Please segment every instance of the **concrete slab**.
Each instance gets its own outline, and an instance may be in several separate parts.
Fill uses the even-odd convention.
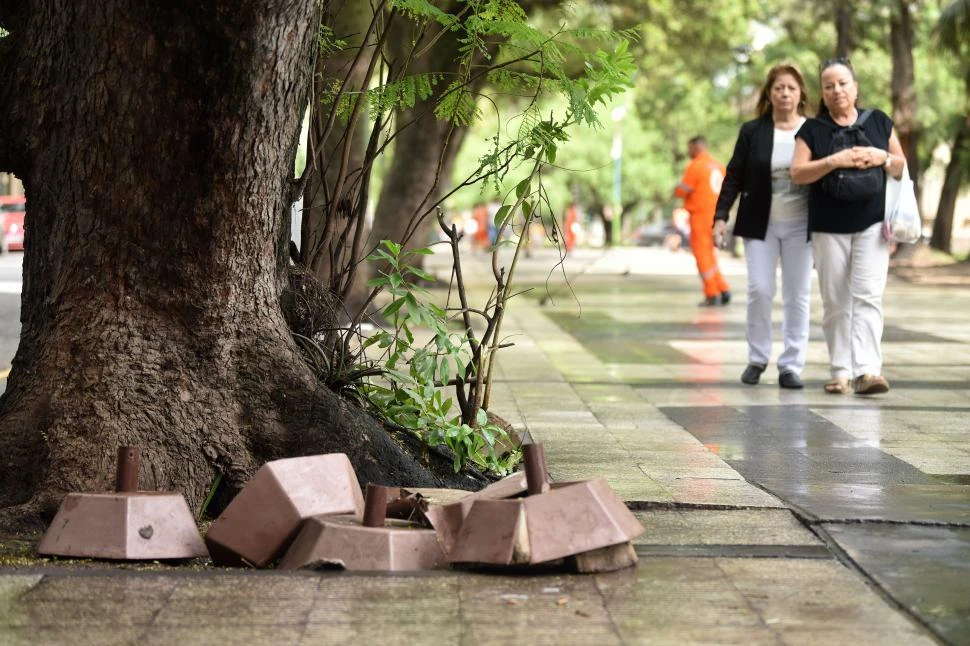
[[[824,529],[840,547],[888,593],[952,644],[970,644],[970,528],[875,524],[861,524],[847,525],[825,524]]]
[[[788,510],[771,509],[710,510],[702,509],[678,510],[658,509],[634,513],[646,531],[634,540],[634,544],[680,545],[820,545],[821,541],[810,531]]]

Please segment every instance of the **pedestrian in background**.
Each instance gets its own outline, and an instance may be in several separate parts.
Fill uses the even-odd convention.
[[[897,178],[902,176],[905,160],[890,118],[880,110],[860,110],[857,106],[859,88],[852,66],[846,58],[823,61],[820,70],[822,100],[817,118],[807,120],[797,133],[791,177],[797,184],[810,184],[809,203],[809,227],[823,304],[823,327],[829,352],[831,379],[825,386],[825,391],[832,394],[847,393],[851,384],[855,394],[866,395],[888,392],[889,384],[882,374],[881,338],[883,330],[882,301],[887,279],[889,246],[882,233],[885,210],[885,172]],[[841,147],[846,141],[857,141],[850,147]]]
[[[675,190],[675,195],[683,199],[685,209],[690,213],[690,242],[703,286],[704,300],[700,302],[701,306],[727,305],[731,298],[729,286],[719,270],[715,253],[712,229],[715,208],[725,173],[724,167],[708,152],[706,140],[700,135],[688,141],[688,153],[691,159],[680,182]]]
[[[740,194],[740,202],[733,230],[735,236],[743,238],[747,271],[747,320],[748,364],[741,376],[741,382],[751,385],[758,383],[770,360],[772,345],[772,305],[776,290],[776,271],[780,259],[781,269],[783,313],[782,324],[783,349],[777,360],[780,388],[802,389],[801,374],[805,364],[809,336],[812,253],[808,238],[808,188],[794,183],[790,175],[796,132],[804,123],[807,99],[803,75],[795,65],[783,63],[771,68],[761,89],[757,106],[758,117],[742,125],[715,209],[714,239],[719,245],[726,237],[729,211]]]

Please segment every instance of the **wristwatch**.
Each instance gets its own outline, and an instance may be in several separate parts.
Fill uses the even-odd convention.
[[[892,160],[892,155],[887,150],[887,156],[884,163],[884,167],[888,170],[891,166]]]

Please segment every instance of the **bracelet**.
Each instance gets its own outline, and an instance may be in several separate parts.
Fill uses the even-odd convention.
[[[892,162],[892,155],[887,150],[887,156],[885,161],[884,164],[885,169],[890,169]]]

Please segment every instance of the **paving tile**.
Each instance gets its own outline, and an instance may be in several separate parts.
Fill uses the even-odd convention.
[[[314,602],[312,594],[302,597],[279,598],[239,594],[233,595],[173,599],[159,608],[153,622],[154,626],[176,626],[189,627],[201,625],[217,627],[230,627],[240,625],[256,626],[261,625],[302,625],[307,621]]]
[[[242,598],[273,599],[286,599],[312,597],[320,584],[319,577],[300,574],[290,574],[263,572],[254,572],[249,574],[222,574],[212,577],[184,577],[177,579],[177,584],[171,594],[171,601],[190,601],[198,599]]]
[[[147,626],[165,604],[164,599],[148,597],[137,600],[105,600],[95,596],[87,599],[51,600],[28,600],[23,598],[10,604],[7,612],[0,615],[4,626],[19,627],[75,627]]]
[[[410,646],[416,644],[459,644],[463,626],[456,621],[444,622],[423,622],[416,619],[405,616],[393,621],[380,620],[368,621],[365,617],[353,624],[316,624],[308,625],[299,642],[308,646],[358,644],[373,644]]]
[[[29,603],[97,599],[104,601],[116,602],[149,600],[153,598],[166,599],[179,584],[180,577],[158,576],[129,576],[119,575],[97,576],[86,575],[84,576],[47,576],[24,596],[24,600]]]
[[[281,625],[214,625],[207,622],[184,627],[152,627],[138,641],[139,646],[170,646],[174,644],[190,644],[194,646],[225,646],[231,644],[268,644],[284,646],[300,644],[303,631],[303,626]]]
[[[783,567],[764,559],[717,559],[718,567],[729,576],[734,586],[765,622],[779,633],[789,628],[812,629],[823,627],[830,630],[840,629],[851,630],[868,626],[875,630],[918,636],[926,634],[871,591],[855,573],[834,561],[816,560],[786,560]]]
[[[824,524],[824,529],[870,576],[896,599],[953,643],[970,643],[970,528],[874,524],[858,524],[846,525]]]
[[[842,628],[829,628],[823,625],[809,628],[801,627],[780,629],[777,634],[781,644],[788,646],[817,646],[821,644],[844,644],[854,646],[932,646],[938,643],[928,635],[909,630],[901,632],[894,628],[871,627],[867,629]]]
[[[0,628],[0,645],[9,646],[127,646],[141,642],[140,638],[148,629],[144,627],[130,627],[110,625],[102,627],[80,626],[55,626],[51,627],[37,626],[18,628]],[[200,644],[200,641],[192,641],[191,644]]]
[[[415,621],[424,620],[456,621],[458,610],[458,577],[451,572],[432,576],[359,576],[351,575],[323,576],[306,621],[311,624],[352,623],[364,620],[389,619],[408,617]]]
[[[811,532],[788,510],[775,509],[753,510],[746,509],[734,510],[673,510],[660,509],[634,513],[646,531],[634,540],[634,544],[677,545],[820,545],[820,540]]]

